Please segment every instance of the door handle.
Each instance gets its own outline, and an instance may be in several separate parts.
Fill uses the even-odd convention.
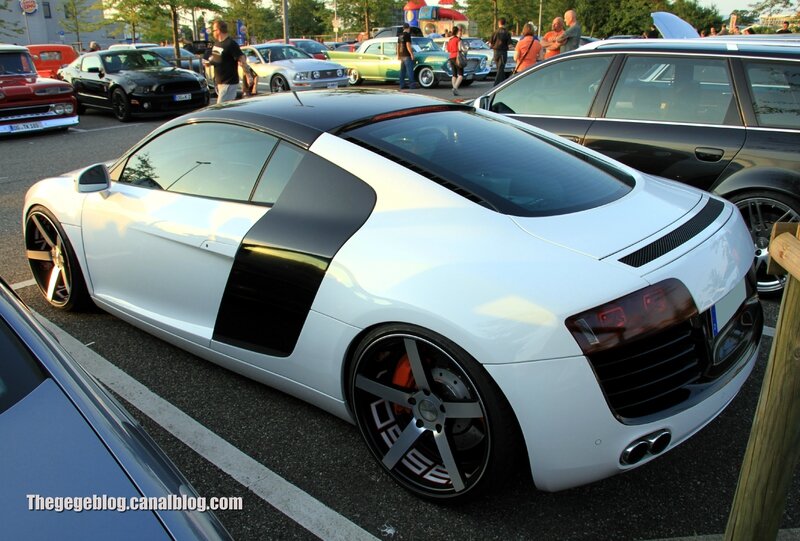
[[[722,149],[707,147],[697,147],[695,150],[695,154],[698,159],[702,161],[715,162],[721,160],[724,154],[724,150]]]

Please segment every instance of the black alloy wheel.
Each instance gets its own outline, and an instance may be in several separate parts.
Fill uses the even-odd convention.
[[[289,82],[281,75],[274,75],[270,82],[270,89],[272,93],[286,92],[290,90]]]
[[[28,213],[25,223],[25,239],[26,255],[35,281],[45,299],[54,307],[65,310],[73,310],[82,308],[88,303],[88,292],[73,249],[57,219],[45,207],[35,206]]]
[[[118,88],[113,91],[111,98],[113,115],[121,122],[126,122],[130,120],[131,116],[131,108],[129,99],[125,92],[120,88]]]
[[[772,192],[747,192],[730,198],[738,207],[750,231],[754,244],[754,258],[759,294],[776,294],[782,291],[786,281],[786,276],[778,276],[767,274],[767,268],[769,257],[769,244],[773,226],[776,222],[800,222],[800,203],[789,196]]]
[[[511,473],[520,473],[515,468],[520,462],[521,439],[515,416],[496,384],[476,361],[453,342],[419,327],[393,325],[371,331],[356,350],[350,372],[349,396],[358,427],[369,448],[385,470],[401,485],[417,495],[431,500],[453,502],[491,491],[505,484]]]

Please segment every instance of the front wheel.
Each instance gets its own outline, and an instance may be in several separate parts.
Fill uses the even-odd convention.
[[[349,84],[355,86],[360,85],[363,81],[358,70],[351,68],[348,73],[348,80]]]
[[[271,80],[270,84],[270,88],[271,92],[276,93],[289,91],[290,87],[288,81],[281,75],[275,75]]]
[[[463,80],[460,86],[461,87],[466,88],[464,87],[468,87],[475,81],[471,80]]]
[[[445,338],[415,326],[389,325],[371,332],[365,337],[354,354],[349,381],[349,398],[358,427],[370,450],[395,481],[417,495],[431,500],[452,502],[470,497],[503,485],[517,469],[521,439],[514,414],[497,386],[480,365],[461,348]]]
[[[738,207],[749,229],[754,242],[754,250],[755,266],[759,293],[778,293],[782,291],[786,281],[786,276],[779,276],[771,275],[766,272],[769,259],[769,244],[774,222],[800,222],[800,202],[794,198],[780,193],[772,192],[757,192],[753,191],[735,195],[731,199]]]
[[[430,89],[438,86],[438,81],[435,76],[433,69],[427,66],[424,66],[417,71],[417,77],[419,84],[422,88]]]
[[[112,111],[117,119],[122,122],[126,122],[130,120],[131,116],[131,109],[130,102],[125,92],[120,88],[118,88],[113,91],[111,99],[112,103]]]
[[[45,298],[53,307],[65,310],[73,310],[81,308],[88,304],[88,292],[74,251],[60,224],[53,214],[45,208],[37,205],[32,208],[26,217],[24,238],[28,262],[37,285]]]

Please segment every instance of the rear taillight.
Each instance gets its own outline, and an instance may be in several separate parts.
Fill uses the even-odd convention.
[[[567,327],[583,351],[587,355],[615,347],[633,339],[637,339],[684,321],[698,313],[688,289],[678,279],[669,279],[625,296],[621,298],[573,316],[566,320]]]

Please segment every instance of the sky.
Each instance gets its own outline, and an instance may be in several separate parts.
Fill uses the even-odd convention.
[[[752,0],[698,0],[698,4],[704,7],[710,7],[715,6],[720,14],[724,17],[728,15],[735,10],[748,10],[751,3],[756,3]]]

